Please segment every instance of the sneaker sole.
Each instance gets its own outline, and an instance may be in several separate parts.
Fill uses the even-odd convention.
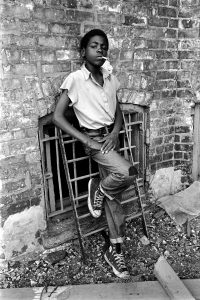
[[[129,274],[125,274],[121,273],[115,269],[111,262],[109,261],[105,253],[104,256],[104,257],[107,263],[112,267],[113,271],[114,274],[118,277],[123,279],[127,279],[131,277],[130,276]]]
[[[91,204],[90,197],[90,189],[92,180],[89,180],[88,187],[88,201],[87,199],[88,208],[91,214],[94,218],[98,218],[102,215],[97,216],[94,212]]]

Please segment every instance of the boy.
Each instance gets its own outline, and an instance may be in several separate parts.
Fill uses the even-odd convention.
[[[80,47],[81,53],[84,63],[80,70],[71,73],[64,81],[61,87],[64,90],[57,104],[53,117],[54,123],[64,131],[82,142],[85,148],[85,152],[93,158],[99,165],[101,180],[94,178],[89,180],[88,189],[88,207],[92,216],[96,218],[100,217],[104,205],[109,231],[109,235],[110,243],[104,254],[104,258],[113,269],[114,274],[121,278],[129,278],[129,273],[124,260],[121,247],[124,237],[124,216],[120,202],[120,196],[122,192],[130,186],[135,178],[137,171],[134,167],[117,152],[119,145],[118,135],[122,125],[122,115],[116,94],[119,84],[117,78],[102,68],[107,54],[109,43],[106,35],[102,30],[94,29],[85,34],[81,41]],[[74,111],[79,122],[81,131],[73,127],[66,119],[64,115],[65,110],[73,104]]]

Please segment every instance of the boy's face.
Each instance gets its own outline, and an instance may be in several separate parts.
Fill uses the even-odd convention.
[[[96,35],[98,36],[93,36],[89,41],[85,49],[83,49],[83,53],[82,54],[85,58],[86,62],[87,62],[94,66],[98,67],[102,66],[105,60],[105,59],[102,58],[102,56],[107,56],[107,52],[108,50],[106,40],[105,41],[104,37],[100,36]]]

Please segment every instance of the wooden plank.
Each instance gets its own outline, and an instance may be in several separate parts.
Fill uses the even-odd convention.
[[[156,277],[170,298],[170,299],[179,300],[195,300],[195,299],[187,288],[182,282],[172,268],[168,263],[164,257],[165,256],[160,256],[154,268],[154,273]]]

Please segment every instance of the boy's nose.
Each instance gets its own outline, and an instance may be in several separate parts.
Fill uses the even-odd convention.
[[[102,53],[103,53],[103,50],[100,46],[97,50],[97,52]]]

